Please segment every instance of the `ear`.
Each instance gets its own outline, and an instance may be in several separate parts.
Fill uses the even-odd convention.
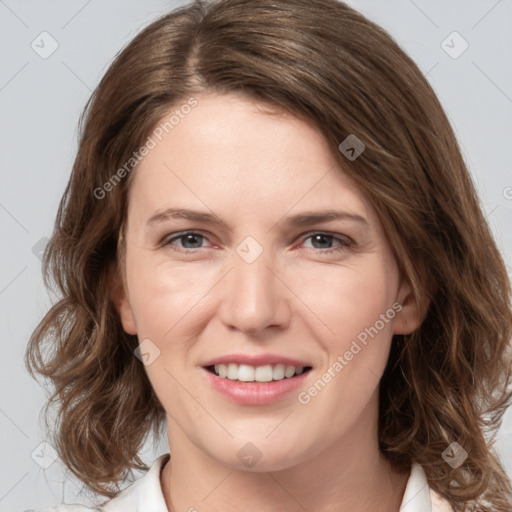
[[[111,287],[110,286],[111,294],[111,299],[120,318],[123,329],[127,334],[136,335],[137,331],[135,320],[126,289],[126,284],[119,274],[120,272],[115,267],[111,269],[110,277]]]
[[[416,300],[409,284],[404,278],[402,280],[396,301],[402,306],[395,318],[393,330],[393,334],[399,334],[404,335],[409,334],[420,326],[426,313],[426,308],[424,308],[422,312]]]

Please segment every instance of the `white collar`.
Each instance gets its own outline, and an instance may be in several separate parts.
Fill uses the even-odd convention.
[[[400,508],[400,512],[433,512],[430,491],[424,470],[418,463],[413,463],[411,467],[411,472],[406,487]]]
[[[151,466],[148,472],[100,508],[105,512],[168,512],[160,483],[160,474],[170,455],[166,453],[157,458]],[[430,490],[423,468],[417,463],[413,463],[399,512],[441,512],[452,510]]]
[[[162,455],[155,460],[148,471],[141,477],[111,500],[106,503],[100,510],[107,512],[168,512],[161,486],[160,479],[160,474],[163,467],[168,460],[170,455],[168,453]]]

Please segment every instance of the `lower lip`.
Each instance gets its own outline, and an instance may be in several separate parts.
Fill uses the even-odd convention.
[[[311,370],[291,378],[287,378],[277,381],[266,382],[262,383],[258,382],[243,382],[222,378],[203,368],[207,378],[213,388],[225,397],[238,404],[245,405],[266,405],[274,403],[283,398],[298,388],[303,384],[304,380]]]

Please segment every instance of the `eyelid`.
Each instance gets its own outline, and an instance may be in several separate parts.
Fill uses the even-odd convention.
[[[339,244],[327,249],[319,249],[312,247],[308,247],[308,249],[318,254],[323,254],[325,255],[334,254],[338,252],[350,250],[355,248],[356,244],[354,240],[350,237],[346,235],[338,233],[333,233],[326,231],[313,231],[306,234],[301,237],[302,241],[301,244],[315,235],[325,235],[331,237],[335,240],[339,240]]]
[[[349,236],[345,234],[341,233],[328,231],[324,230],[313,230],[301,235],[301,239],[305,239],[313,235],[319,234],[331,236],[335,238],[342,239],[344,239],[352,243],[355,243],[353,239]]]
[[[163,237],[159,245],[164,247],[170,244],[171,241],[184,237],[187,235],[198,235],[205,239],[205,240],[209,240],[210,235],[205,233],[200,230],[183,230],[185,231],[174,232],[167,235]],[[205,249],[205,247],[201,247],[197,249],[191,249],[181,248],[177,248],[186,251],[196,251],[200,249]]]
[[[320,253],[325,253],[334,252],[341,247],[347,249],[355,246],[355,241],[347,235],[340,233],[336,233],[328,231],[318,230],[313,230],[300,235],[301,244],[314,235],[326,235],[332,237],[340,242],[339,246],[327,249],[307,248]],[[179,239],[187,235],[198,235],[206,240],[209,240],[209,235],[199,230],[186,230],[172,233],[165,236],[159,245],[163,247],[170,246],[172,241]],[[176,250],[184,252],[196,252],[203,249],[207,249],[209,247],[201,247],[193,249],[182,248],[180,247],[175,247]]]

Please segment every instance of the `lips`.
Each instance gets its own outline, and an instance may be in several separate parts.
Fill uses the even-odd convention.
[[[227,354],[229,355],[220,356],[206,361],[201,365],[204,367],[233,363],[240,365],[243,364],[255,367],[267,365],[274,365],[281,364],[285,366],[292,366],[296,368],[309,366],[310,368],[312,365],[308,361],[291,358],[287,356],[283,356],[275,354],[262,354],[258,355],[236,354]]]
[[[303,386],[310,373],[309,371],[303,373],[290,378],[267,382],[244,382],[237,380],[230,380],[226,378],[222,378],[209,371],[203,370],[202,374],[209,386],[223,397],[231,402],[241,405],[258,406],[269,405],[284,400],[293,400],[294,393],[298,393]]]
[[[295,377],[312,368],[307,362],[289,357],[272,354],[249,355],[241,354],[230,354],[206,361],[203,367],[212,373],[221,378],[243,382],[269,382]]]
[[[273,354],[266,354],[255,356],[240,354],[225,355],[207,361],[203,364],[204,374],[211,386],[222,395],[230,400],[242,405],[267,405],[282,399],[301,386],[312,367],[307,361],[292,358]]]
[[[217,364],[206,368],[221,378],[232,380],[237,380],[243,382],[266,382],[282,380],[286,378],[291,378],[308,370],[312,367],[296,367],[279,363],[275,365],[266,365],[254,366],[243,364],[230,363],[228,364]]]

